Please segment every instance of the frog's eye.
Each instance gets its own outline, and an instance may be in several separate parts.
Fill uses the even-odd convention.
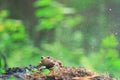
[[[42,55],[41,59],[45,58],[43,57]]]
[[[50,59],[50,56],[46,57],[49,59]]]

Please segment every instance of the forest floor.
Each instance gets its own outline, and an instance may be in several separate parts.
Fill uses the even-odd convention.
[[[61,62],[51,57],[41,57],[41,59],[40,63],[36,66],[34,66],[30,65],[24,68],[17,67],[11,68],[9,68],[5,69],[5,73],[1,74],[0,76],[0,80],[2,79],[3,80],[13,80],[13,76],[14,78],[14,80],[114,80],[113,78],[108,75],[110,74],[107,74],[104,76],[98,74],[84,68],[74,67],[67,67],[63,66]]]

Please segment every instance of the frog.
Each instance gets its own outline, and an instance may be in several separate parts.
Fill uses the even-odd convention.
[[[43,56],[42,55],[41,60],[38,66],[37,67],[39,68],[43,66],[44,66],[48,69],[55,67],[62,67],[62,65],[61,61],[56,60],[53,58],[49,56],[45,57]]]

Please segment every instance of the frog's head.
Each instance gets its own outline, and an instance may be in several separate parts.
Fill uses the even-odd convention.
[[[41,60],[41,64],[44,66],[49,67],[53,67],[55,63],[55,60],[51,57],[50,56],[44,57],[42,55]]]

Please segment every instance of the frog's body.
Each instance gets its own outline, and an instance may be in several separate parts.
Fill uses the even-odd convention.
[[[47,67],[45,68],[49,68],[47,69],[57,66],[58,67],[62,67],[62,63],[59,61],[58,61],[51,57],[41,57],[41,61],[38,66],[38,67],[45,66]]]

